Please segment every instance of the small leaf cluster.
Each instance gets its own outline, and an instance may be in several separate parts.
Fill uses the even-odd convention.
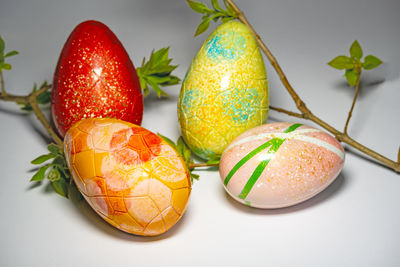
[[[169,47],[163,48],[157,51],[156,52],[152,51],[150,56],[149,61],[146,62],[146,58],[144,58],[141,66],[137,68],[137,73],[139,77],[140,85],[143,91],[145,96],[147,96],[149,92],[149,85],[157,93],[158,97],[165,96],[169,96],[159,86],[166,86],[179,84],[180,80],[177,76],[171,75],[172,71],[176,69],[178,65],[172,65],[170,64],[172,60],[168,55],[169,51]]]
[[[362,71],[362,69],[369,70],[373,69],[377,67],[382,64],[382,61],[374,55],[367,55],[362,63],[363,51],[358,41],[357,40],[353,42],[350,48],[350,56],[340,55],[331,60],[328,64],[332,67],[341,70],[345,69],[345,76],[349,85],[352,87],[356,85],[357,82],[360,78]]]
[[[207,164],[212,165],[219,165],[220,163],[221,155],[220,155],[214,154],[216,155],[211,156],[209,160],[208,159]]]
[[[191,151],[184,141],[181,135],[180,137],[179,137],[176,144],[170,139],[169,138],[158,133],[159,136],[176,150],[182,158],[184,160],[185,164],[189,170],[191,180],[192,184],[194,179],[198,180],[200,175],[193,173],[194,168],[190,166],[194,163],[194,162],[192,158],[192,153]]]
[[[37,96],[37,100],[38,104],[45,105],[50,103],[51,99],[51,94],[49,90],[46,90]],[[37,92],[36,91],[49,86],[46,80],[39,86],[41,87],[37,88],[37,84],[35,82],[31,93]],[[28,111],[32,111],[32,107],[30,103],[18,103],[18,104],[22,105],[21,110]]]
[[[68,167],[66,161],[62,148],[61,148],[55,144],[49,144],[47,148],[49,153],[40,156],[31,161],[31,164],[37,165],[41,165],[37,171],[31,179],[31,181],[40,182],[46,178],[50,183],[55,192],[64,197],[68,198],[72,192],[76,194],[77,190],[74,183],[72,183],[71,175]]]
[[[226,22],[237,18],[239,16],[230,5],[224,0],[224,4],[226,8],[226,11],[222,8],[217,0],[211,0],[212,7],[213,9],[208,8],[204,3],[192,1],[193,0],[187,0],[190,7],[195,11],[201,14],[203,14],[202,21],[199,25],[195,33],[195,37],[196,36],[204,32],[209,28],[211,20],[214,20],[216,23],[220,18],[222,22]]]
[[[18,54],[18,52],[14,50],[7,53],[5,53],[5,43],[1,36],[0,37],[0,72],[1,74],[2,70],[11,70],[12,68],[12,66],[8,63],[5,62],[6,57],[7,58]]]

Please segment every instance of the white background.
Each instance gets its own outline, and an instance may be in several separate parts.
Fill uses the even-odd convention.
[[[139,237],[127,234],[113,228],[96,215],[84,201],[75,203],[45,189],[45,185],[35,187],[29,183],[33,167],[28,163],[35,157],[46,152],[47,139],[42,128],[32,115],[25,115],[12,103],[0,102],[0,205],[1,209],[0,230],[0,266],[252,266],[400,266],[400,175],[375,163],[352,149],[347,149],[345,166],[335,182],[319,195],[297,206],[275,210],[258,210],[238,204],[225,193],[217,171],[200,171],[200,181],[194,183],[192,193],[186,214],[174,228],[162,236],[150,238]],[[364,49],[364,54],[375,54],[386,63],[377,69],[364,73],[361,92],[350,127],[351,136],[392,159],[396,158],[400,142],[399,134],[400,96],[400,5],[398,0],[338,0],[332,1],[300,0],[236,1],[277,58],[292,84],[313,112],[336,127],[342,129],[355,90],[347,87],[341,72],[330,68],[326,63],[336,55],[347,53],[352,42],[357,38]],[[202,16],[192,12],[183,0],[129,0],[100,1],[2,0],[0,4],[0,33],[6,41],[7,48],[20,51],[20,55],[9,59],[14,69],[4,73],[8,92],[27,95],[34,82],[51,81],[60,51],[69,34],[78,23],[88,19],[97,19],[108,25],[121,40],[136,66],[155,48],[171,46],[171,55],[180,66],[175,73],[182,78],[193,57],[211,30],[194,39],[193,34]],[[176,106],[180,86],[166,88],[171,97],[160,101],[152,94],[145,101],[144,127],[175,139],[179,136]],[[271,105],[295,109],[294,105],[284,89],[270,64],[266,61],[270,90]],[[297,120],[272,111],[268,122]]]

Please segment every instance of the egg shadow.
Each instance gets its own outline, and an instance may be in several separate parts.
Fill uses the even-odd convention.
[[[161,88],[168,94],[168,96],[158,97],[154,90],[150,88],[149,94],[143,98],[143,104],[144,110],[155,108],[159,107],[166,104],[176,103],[176,102],[178,98],[180,85],[176,85],[174,86],[170,86],[165,88]]]
[[[123,240],[131,242],[154,242],[166,239],[177,234],[181,231],[185,224],[186,218],[190,215],[190,211],[188,208],[179,221],[171,228],[167,232],[157,236],[141,236],[128,233],[118,229],[108,223],[98,215],[84,199],[71,198],[71,202],[79,215],[84,220],[89,224],[92,225],[101,232],[109,236]]]
[[[325,189],[321,192],[315,196],[307,200],[296,205],[284,208],[268,209],[262,209],[251,207],[245,205],[240,203],[232,198],[222,187],[221,192],[226,197],[224,198],[227,203],[238,211],[250,214],[261,215],[275,215],[291,213],[296,212],[310,208],[325,202],[333,197],[343,191],[347,183],[343,170],[336,179]]]

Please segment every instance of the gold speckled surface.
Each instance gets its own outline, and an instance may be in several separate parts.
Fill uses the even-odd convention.
[[[200,157],[209,158],[215,154],[220,155],[228,144],[237,136],[246,130],[262,124],[266,121],[268,110],[268,86],[264,63],[259,49],[256,42],[249,29],[242,23],[235,21],[230,21],[219,26],[206,40],[195,57],[183,82],[178,104],[178,113],[182,136],[191,149]]]

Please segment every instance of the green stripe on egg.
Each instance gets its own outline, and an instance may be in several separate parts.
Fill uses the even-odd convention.
[[[259,146],[253,150],[240,160],[231,170],[226,177],[224,181],[224,185],[227,186],[229,182],[235,173],[247,162],[252,158],[269,147],[268,154],[267,152],[268,157],[260,162],[252,174],[247,181],[244,187],[241,192],[238,196],[240,199],[245,200],[245,199],[267,166],[270,161],[274,156],[286,139],[278,138],[273,138]],[[295,131],[299,127],[303,124],[293,124],[282,132],[287,133]]]

